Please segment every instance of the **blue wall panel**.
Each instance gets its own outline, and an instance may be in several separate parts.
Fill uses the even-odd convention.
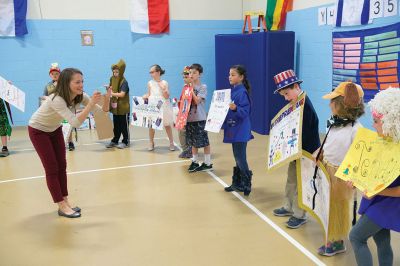
[[[0,76],[13,81],[15,85],[19,87],[26,92],[26,109],[25,114],[13,108],[13,113],[15,125],[26,125],[31,115],[37,108],[38,98],[42,93],[45,84],[49,81],[48,71],[51,62],[59,62],[62,68],[75,67],[83,70],[85,82],[85,91],[90,93],[107,83],[111,74],[110,66],[121,58],[127,62],[126,77],[130,85],[132,95],[143,95],[146,91],[146,85],[150,77],[148,73],[151,64],[159,64],[167,71],[163,78],[169,82],[173,97],[179,97],[182,86],[181,72],[184,66],[197,62],[203,65],[204,69],[203,82],[207,84],[209,88],[208,106],[215,84],[215,74],[214,35],[222,33],[240,33],[242,21],[171,21],[171,34],[151,36],[131,33],[128,21],[71,20],[28,20],[28,26],[29,34],[22,38],[0,38]],[[81,47],[80,30],[94,30],[94,47]]]

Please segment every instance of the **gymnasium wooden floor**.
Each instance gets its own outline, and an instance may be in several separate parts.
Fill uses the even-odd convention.
[[[250,166],[254,173],[254,189],[248,200],[235,193],[227,193],[223,191],[224,184],[230,182],[233,163],[231,146],[222,143],[222,135],[210,134],[214,172],[186,173],[190,161],[178,159],[179,151],[171,152],[167,149],[168,142],[163,132],[156,132],[156,151],[148,152],[147,129],[131,128],[131,147],[124,150],[106,150],[103,142],[96,142],[95,132],[79,131],[80,138],[75,151],[67,153],[70,199],[83,209],[81,219],[69,219],[58,217],[43,177],[44,171],[38,157],[27,136],[26,128],[16,128],[9,144],[11,155],[0,160],[0,266],[21,265],[205,265],[356,265],[349,243],[348,252],[329,258],[319,256],[316,251],[322,242],[322,232],[316,221],[312,219],[300,229],[292,230],[285,227],[286,218],[274,217],[271,212],[282,203],[286,172],[284,168],[272,173],[265,173],[267,137],[259,135],[249,143],[248,158]],[[395,254],[395,265],[400,265],[400,235],[392,232],[392,243]],[[375,245],[370,243],[376,258]]]

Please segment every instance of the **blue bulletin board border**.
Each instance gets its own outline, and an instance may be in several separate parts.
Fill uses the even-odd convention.
[[[376,93],[389,87],[399,87],[400,79],[400,23],[396,23],[391,25],[369,29],[349,31],[332,32],[332,39],[333,45],[332,51],[333,63],[332,84],[334,89],[340,82],[350,80],[359,84],[363,87],[365,93],[364,100],[368,101],[373,98]]]

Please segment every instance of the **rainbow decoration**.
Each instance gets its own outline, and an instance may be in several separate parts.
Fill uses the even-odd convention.
[[[267,0],[266,22],[268,31],[269,30],[278,30],[282,29],[285,25],[287,12],[291,11],[292,9],[293,4],[293,0]]]

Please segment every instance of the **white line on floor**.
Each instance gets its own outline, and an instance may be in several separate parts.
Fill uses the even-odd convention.
[[[271,220],[248,201],[242,197],[239,193],[235,192],[231,192],[241,201],[258,216],[264,221],[268,224],[291,243],[297,248],[305,255],[309,258],[317,265],[321,266],[326,265],[303,246],[297,241],[282,229]],[[211,171],[207,171],[208,174],[224,187],[228,186],[224,181]],[[174,142],[175,146],[177,146],[180,151],[182,151],[181,147],[179,146]]]
[[[106,171],[116,170],[123,169],[135,168],[151,166],[163,165],[168,164],[183,163],[183,162],[187,163],[188,160],[177,160],[175,161],[171,161],[156,163],[145,164],[133,165],[117,167],[107,168],[88,170],[78,171],[72,172],[68,172],[67,175],[73,175],[77,174],[88,173]],[[1,181],[0,180],[0,184],[7,183],[37,179],[46,177],[43,175],[40,176],[24,177],[25,178],[9,179]]]
[[[280,234],[285,238],[305,255],[310,259],[317,265],[322,266],[327,265],[324,263],[314,255],[297,241],[287,233],[271,220],[248,201],[242,197],[239,193],[235,192],[232,192],[235,196],[264,221],[268,224]],[[224,187],[228,186],[224,181],[212,172],[211,171],[207,171],[208,174]]]
[[[180,145],[178,145],[175,141],[173,142],[175,147],[177,147],[180,152],[184,151],[183,150]],[[168,139],[168,138],[167,137],[167,139]]]
[[[101,142],[94,142],[90,143],[80,144],[76,145],[77,147],[82,146],[100,145],[105,145],[105,143]],[[16,152],[29,151],[34,151],[34,149],[32,148],[29,148],[25,149],[19,149],[11,150]],[[130,142],[137,142],[142,141],[149,140],[148,138],[144,138],[142,139],[130,139]],[[161,140],[166,138],[153,138],[156,140]]]
[[[233,196],[234,195],[258,216],[286,239],[317,265],[322,266],[326,265],[292,237],[271,220],[248,201],[242,197],[238,192],[232,192]],[[173,161],[157,163],[135,165],[118,167],[107,168],[90,170],[79,171],[67,173],[69,175],[95,172],[115,170],[132,168],[145,167],[149,166],[170,164],[186,162],[189,160],[176,160],[178,161]],[[29,177],[16,179],[12,179],[0,181],[0,184],[21,181],[43,178],[45,176],[35,176]],[[212,172],[208,171],[206,172],[224,187],[228,186],[225,182]],[[182,151],[181,147],[176,143],[174,141],[174,145],[181,151]],[[149,140],[147,139],[139,139],[135,140],[130,141],[136,141]],[[100,143],[95,143],[91,144],[81,144],[84,145],[89,145],[102,144]],[[164,138],[154,138],[157,139],[166,139]]]

